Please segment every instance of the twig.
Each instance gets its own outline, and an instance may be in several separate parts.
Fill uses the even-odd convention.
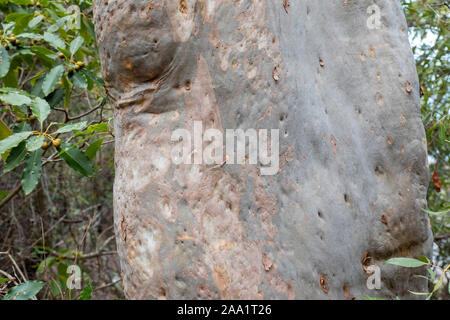
[[[22,278],[24,282],[26,282],[28,281],[24,275],[14,259],[9,252],[9,251],[5,252],[0,252],[0,255],[4,255],[8,256],[8,257],[13,264],[14,268],[15,267]]]
[[[75,259],[80,260],[86,260],[96,258],[103,256],[113,255],[117,254],[117,251],[98,251],[90,253],[83,255],[74,256],[66,255],[62,255],[60,254],[56,251],[52,249],[46,249],[47,251],[53,255],[58,259],[75,260]],[[76,264],[76,263],[77,262],[73,263]]]
[[[1,274],[6,277],[11,281],[17,286],[19,283],[16,281],[15,280],[16,278],[12,276],[8,273],[0,269],[0,274]]]
[[[18,183],[16,187],[0,202],[0,209],[10,201],[21,189],[21,183]],[[53,161],[52,159],[59,153],[57,152],[56,152],[53,154],[42,163],[42,166],[44,166],[47,164],[52,162]]]
[[[56,226],[66,218],[67,214],[64,214],[60,219],[47,230],[44,234],[44,236],[45,236],[51,232]],[[42,240],[42,237],[41,237],[31,244],[28,248],[34,247],[34,246]]]
[[[102,286],[100,286],[94,289],[94,291],[96,291],[107,288],[113,286],[121,281],[120,280],[120,279],[117,280],[112,282],[108,284],[106,284]]]
[[[441,240],[445,239],[450,238],[450,233],[444,233],[446,234],[435,235],[434,238],[435,241]]]
[[[53,109],[65,113],[65,122],[76,120],[77,120],[86,116],[92,113],[102,107],[106,104],[106,99],[103,99],[98,105],[83,113],[79,115],[71,117],[66,109],[58,108],[54,107]]]
[[[0,209],[14,197],[21,189],[21,183],[18,183],[16,187],[0,202]]]

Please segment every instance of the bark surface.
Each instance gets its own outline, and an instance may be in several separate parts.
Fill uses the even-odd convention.
[[[387,298],[408,296],[408,291],[426,291],[426,281],[412,276],[420,271],[381,264],[390,257],[430,255],[432,238],[427,215],[420,209],[425,207],[428,178],[426,140],[420,116],[419,85],[407,34],[407,26],[399,1],[332,0],[97,0],[95,4],[95,25],[106,87],[115,105],[116,171],[114,190],[115,226],[125,292],[131,299],[349,299],[358,295],[379,296]],[[202,121],[204,129],[280,129],[280,169],[276,175],[266,176],[260,174],[261,165],[174,165],[171,156],[173,130],[183,128],[193,132],[193,121]],[[369,290],[366,284],[372,264],[381,267],[381,290]],[[380,29],[369,28],[370,5],[378,4],[381,15]]]

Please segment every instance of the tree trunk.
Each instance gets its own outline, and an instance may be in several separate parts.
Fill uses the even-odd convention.
[[[361,294],[388,298],[409,296],[408,290],[426,291],[426,281],[413,276],[423,270],[382,265],[390,257],[431,255],[432,236],[427,216],[421,209],[425,207],[428,181],[426,141],[420,116],[419,85],[407,34],[407,26],[399,1],[385,0],[374,1],[364,0],[152,0],[96,0],[95,21],[103,73],[108,93],[115,104],[116,172],[114,191],[115,227],[127,298],[186,299],[348,299]],[[269,165],[260,158],[257,164],[232,164],[233,153],[226,148],[222,163],[205,164],[200,154],[211,142],[197,141],[194,135],[214,128],[223,132],[238,129],[268,129],[267,142],[279,159],[278,167],[274,157]],[[175,129],[185,129],[191,134],[194,147],[193,164],[175,164],[173,149],[188,141],[171,141]],[[372,291],[366,283],[375,265],[381,268],[381,289]],[[276,148],[276,132],[270,129],[279,129],[279,153]]]

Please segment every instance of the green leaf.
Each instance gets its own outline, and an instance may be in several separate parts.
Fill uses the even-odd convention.
[[[446,129],[445,124],[440,124],[439,127],[438,132],[438,136],[440,140],[441,143],[445,143],[444,142],[446,138]]]
[[[8,126],[0,119],[0,140],[2,140],[11,135],[12,133]]]
[[[42,124],[46,119],[50,113],[51,109],[47,101],[41,98],[37,97],[32,101],[31,106],[31,110],[32,112],[40,122]]]
[[[3,20],[6,22],[14,22],[21,18],[25,17],[29,17],[32,16],[31,14],[23,12],[14,12],[12,13],[7,15],[5,19]],[[10,1],[13,2],[14,4],[14,1]]]
[[[58,281],[57,281],[53,279],[50,282],[50,288],[51,292],[54,297],[57,297],[61,295],[62,287],[59,282],[60,282],[58,278]]]
[[[65,93],[66,90],[62,88],[58,88],[49,95],[46,99],[51,107],[55,107],[64,99]]]
[[[84,40],[81,36],[79,36],[73,40],[70,44],[70,52],[72,56],[76,53],[83,44]]]
[[[58,47],[58,50],[62,53],[63,53],[66,58],[70,58],[71,56],[69,51],[61,47]],[[73,67],[73,64],[72,65]]]
[[[428,265],[429,264],[416,259],[410,258],[393,258],[384,262],[384,264],[390,264],[399,266],[403,267],[412,268],[420,267],[426,265]]]
[[[88,83],[86,78],[82,73],[78,72],[74,72],[70,78],[71,82],[77,87],[83,89],[87,88],[88,87]]]
[[[422,209],[424,212],[430,215],[435,216],[448,215],[446,214],[450,213],[450,209],[444,210],[445,211],[434,212],[429,210],[423,209]]]
[[[0,191],[0,201],[4,201],[2,200],[7,197],[9,193],[8,191],[7,191],[4,190]]]
[[[91,284],[89,284],[83,289],[79,296],[77,300],[91,300],[92,294],[92,289]]]
[[[50,45],[56,49],[58,49],[58,47],[64,48],[64,50],[66,46],[63,40],[57,35],[49,32],[45,32],[44,35],[44,40],[50,44]]]
[[[22,16],[14,16],[14,12],[13,14],[8,15],[8,18],[13,19],[8,21],[13,21],[15,22],[13,32],[16,34],[22,33],[27,27],[29,22],[33,17],[33,15],[32,14],[18,13],[17,14]]]
[[[100,148],[104,140],[103,138],[100,139],[94,142],[86,149],[85,153],[91,161],[93,159]]]
[[[32,152],[42,147],[43,144],[45,140],[45,137],[43,136],[32,136],[31,138],[26,141],[26,149],[31,152]]]
[[[89,70],[85,68],[81,69],[80,72],[84,74],[87,78],[89,78],[93,81],[98,85],[100,86],[104,86],[105,84],[102,78],[97,77],[94,73]]]
[[[20,90],[16,88],[12,87],[2,87],[4,88],[0,88],[0,92],[5,93],[17,93],[19,94],[28,96],[29,95],[26,91]]]
[[[17,87],[18,85],[18,79],[19,69],[17,68],[10,68],[10,69],[7,75],[1,79],[3,84],[6,86],[11,87]]]
[[[6,138],[12,134],[12,133],[8,126],[0,119],[0,140],[2,140]],[[9,154],[5,153],[1,155],[3,161],[5,161],[8,155]]]
[[[429,293],[427,292],[415,292],[408,290],[411,294],[416,295],[429,295]]]
[[[42,149],[37,149],[39,150],[34,151],[30,154],[26,160],[21,182],[25,195],[30,194],[35,188],[38,185],[41,174],[42,168]]]
[[[87,124],[87,121],[83,121],[81,122],[68,124],[58,129],[55,133],[65,133],[73,131],[79,131],[85,128]]]
[[[49,95],[55,88],[57,84],[60,80],[64,73],[64,67],[63,65],[59,65],[55,67],[46,75],[46,76],[42,85],[42,90],[45,96]]]
[[[418,258],[418,260],[419,260],[427,264],[430,264],[430,260],[425,256],[424,255],[420,255]]]
[[[26,122],[19,122],[21,123],[16,123],[14,127],[13,128],[13,133],[27,132],[32,131],[31,125]]]
[[[7,158],[5,164],[3,171],[4,173],[9,172],[16,168],[24,159],[27,153],[26,142],[22,141],[20,144],[12,149]]]
[[[43,38],[43,36],[39,34],[33,33],[24,33],[17,35],[17,38],[23,38],[35,40],[42,40]]]
[[[48,257],[42,261],[40,263],[36,271],[37,274],[42,274],[45,270],[45,268],[49,269],[50,268],[56,263],[56,257],[52,256],[50,256]]]
[[[36,27],[43,19],[44,17],[43,15],[39,15],[35,17],[28,23],[28,27],[32,29],[32,28]]]
[[[8,74],[10,67],[10,57],[8,51],[2,46],[0,46],[0,78],[2,78]]]
[[[364,300],[386,300],[386,299],[374,297],[366,296],[363,295],[359,295],[357,296]]]
[[[60,284],[62,285],[63,290],[67,289],[66,288],[66,284],[69,277],[67,272],[68,266],[66,263],[62,262],[60,262],[57,267],[57,272],[59,280],[61,280]]]
[[[32,133],[31,131],[26,131],[28,132],[24,132],[16,133],[0,141],[0,154],[2,154],[8,150],[14,147],[15,147],[21,142],[29,137]]]
[[[40,292],[44,285],[44,283],[40,281],[29,281],[18,285],[10,289],[8,293],[3,297],[3,300],[28,300],[35,296],[36,294]]]
[[[436,281],[436,277],[434,272],[431,268],[427,268],[427,270],[430,275],[432,283],[434,283]]]
[[[10,280],[7,278],[0,278],[0,284],[2,284],[7,282]]]
[[[45,66],[50,67],[54,65],[54,63],[58,56],[55,54],[50,50],[44,47],[38,46],[34,46],[29,49],[38,56],[40,60]]]
[[[75,170],[88,177],[92,176],[94,171],[93,166],[86,154],[76,147],[70,144],[66,143],[62,143],[60,147],[58,148],[60,156],[71,168]]]
[[[4,103],[16,106],[20,106],[24,104],[28,105],[30,104],[32,100],[27,96],[17,93],[6,93],[8,94],[0,95],[0,101],[1,99]]]
[[[76,136],[82,135],[86,135],[91,134],[95,132],[107,132],[108,130],[108,125],[106,122],[102,122],[97,124],[91,125],[85,130],[76,134]]]

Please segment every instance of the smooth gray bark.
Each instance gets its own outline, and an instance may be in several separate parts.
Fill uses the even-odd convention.
[[[347,299],[360,295],[377,296],[389,298],[409,296],[408,290],[426,291],[426,281],[412,276],[424,270],[382,265],[389,257],[430,255],[432,239],[427,215],[420,209],[425,207],[428,181],[426,141],[420,116],[419,85],[407,34],[407,26],[399,1],[371,0],[166,0],[97,0],[95,4],[95,23],[104,77],[115,106],[116,147],[116,175],[114,189],[115,226],[125,291],[129,298],[186,299],[330,299]],[[171,160],[171,133],[179,127],[193,131],[194,120],[202,121],[204,129],[280,129],[280,171],[274,176],[260,176],[260,165],[174,165]],[[369,290],[366,285],[370,264],[381,267],[382,290]],[[367,8],[376,3],[381,12],[381,29],[371,28],[371,13]]]

